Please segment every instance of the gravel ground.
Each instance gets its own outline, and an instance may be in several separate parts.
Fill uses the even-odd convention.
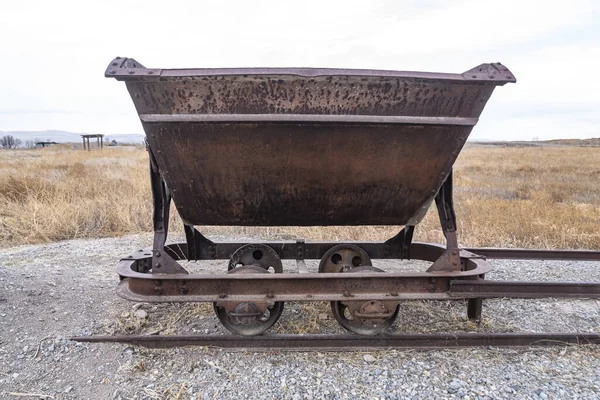
[[[45,245],[23,246],[0,250],[0,398],[11,398],[98,399],[323,399],[367,398],[372,399],[600,399],[600,346],[559,346],[547,349],[535,348],[515,349],[483,348],[429,351],[325,352],[235,352],[192,347],[167,350],[153,350],[116,344],[80,344],[65,339],[73,335],[140,333],[180,334],[185,333],[225,333],[208,305],[151,304],[127,302],[114,295],[118,279],[114,271],[118,258],[151,243],[149,234],[115,239],[76,240]],[[484,303],[484,319],[479,326],[466,319],[464,302],[412,302],[402,304],[399,317],[393,329],[398,332],[559,331],[600,332],[600,303],[595,300],[489,300]],[[600,281],[600,265],[592,262],[525,262],[493,260],[494,269],[488,279]],[[327,304],[287,304],[282,318],[271,331],[279,333],[309,333],[342,332],[331,318]],[[225,262],[191,265],[192,269],[218,272],[225,269]],[[399,269],[388,261],[374,264],[387,270]],[[423,264],[413,263],[410,268],[424,268]],[[316,262],[308,265],[314,271]]]

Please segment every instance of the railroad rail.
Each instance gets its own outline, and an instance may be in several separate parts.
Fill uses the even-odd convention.
[[[217,335],[187,336],[161,336],[139,335],[111,336],[94,336],[72,337],[71,340],[89,343],[117,343],[138,345],[150,348],[166,348],[190,346],[199,346],[229,349],[241,349],[318,350],[354,350],[404,348],[425,349],[461,347],[514,347],[600,344],[600,334],[593,333],[438,333],[436,334],[402,334],[367,336],[319,334],[311,335],[288,335],[240,336]]]

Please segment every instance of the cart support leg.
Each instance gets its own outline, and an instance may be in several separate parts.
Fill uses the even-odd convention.
[[[481,320],[483,299],[481,298],[474,298],[468,300],[467,309],[467,316],[469,320],[476,322],[480,322]]]

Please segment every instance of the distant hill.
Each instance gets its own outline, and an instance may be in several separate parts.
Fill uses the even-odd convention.
[[[588,138],[584,139],[555,139],[547,140],[525,141],[471,141],[469,145],[478,146],[489,146],[512,147],[549,147],[564,146],[587,147],[600,147],[600,138]]]
[[[51,141],[62,143],[80,143],[82,140],[80,135],[88,133],[77,133],[55,130],[48,130],[44,131],[0,131],[0,137],[7,135],[11,135],[19,139],[23,142],[28,140]],[[105,134],[105,140],[115,140],[119,143],[136,144],[144,142],[144,134]]]

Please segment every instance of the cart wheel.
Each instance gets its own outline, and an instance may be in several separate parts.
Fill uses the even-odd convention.
[[[334,317],[342,327],[351,332],[362,335],[376,335],[381,333],[390,328],[398,315],[399,307],[398,302],[394,301],[385,301],[372,300],[368,301],[332,301],[331,304],[332,313]],[[384,271],[378,268],[370,266],[363,266],[350,269],[348,273],[359,272],[364,273],[366,272],[379,273]]]
[[[281,260],[277,252],[269,246],[264,244],[248,244],[238,248],[231,256],[228,267],[228,271],[232,271],[235,267],[250,265],[256,265],[268,270],[272,269],[276,273],[282,273],[283,269]]]
[[[258,335],[263,333],[274,325],[280,317],[284,308],[284,302],[243,302],[222,301],[213,303],[214,310],[219,320],[223,326],[231,332],[238,335],[249,336]],[[259,265],[243,265],[228,271],[229,274],[269,274],[268,270]]]
[[[323,256],[319,265],[319,273],[329,273],[346,272],[357,267],[364,266],[371,266],[372,264],[369,255],[361,247],[351,244],[340,244],[329,249]]]

